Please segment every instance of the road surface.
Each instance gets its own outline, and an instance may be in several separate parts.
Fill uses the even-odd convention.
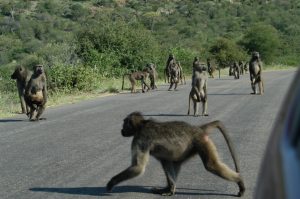
[[[243,75],[240,80],[235,80],[231,77],[221,77],[221,79],[209,79],[208,86],[208,117],[195,117],[186,115],[188,107],[188,95],[190,88],[190,81],[185,85],[179,85],[179,91],[167,91],[168,85],[159,86],[158,90],[145,93],[132,94],[126,93],[84,101],[79,103],[47,108],[43,115],[48,119],[37,122],[29,122],[25,115],[19,115],[14,118],[0,120],[0,199],[53,199],[100,198],[161,198],[149,192],[152,187],[161,187],[165,185],[165,178],[160,165],[157,160],[151,158],[143,176],[121,183],[110,193],[106,193],[105,187],[110,178],[122,170],[128,167],[130,163],[130,148],[131,138],[123,138],[120,133],[124,117],[132,111],[141,111],[148,118],[153,118],[161,121],[182,120],[192,124],[197,125],[218,119],[224,122],[228,130],[237,154],[246,187],[244,198],[252,198],[254,191],[259,168],[270,133],[285,94],[296,72],[291,70],[290,71],[264,72],[265,86],[265,94],[261,96],[250,95],[251,90],[249,79],[249,74]],[[199,157],[195,157],[183,166],[177,182],[177,192],[173,198],[200,198],[204,199],[217,198],[234,198],[238,192],[238,188],[236,184],[222,179],[206,171]],[[222,136],[217,130],[212,137],[217,146],[221,159],[232,168],[234,168],[229,152]]]

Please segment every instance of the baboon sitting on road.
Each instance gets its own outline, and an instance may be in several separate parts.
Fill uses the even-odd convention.
[[[218,121],[211,122],[200,126],[193,126],[187,123],[179,121],[159,122],[152,120],[145,120],[141,113],[137,112],[133,112],[125,118],[121,132],[124,137],[134,136],[131,145],[132,155],[131,166],[115,176],[109,181],[106,187],[107,191],[112,191],[113,187],[122,182],[135,177],[143,173],[149,160],[150,155],[154,156],[161,164],[165,173],[167,181],[167,187],[160,189],[153,189],[153,192],[161,195],[170,196],[175,194],[176,188],[176,181],[182,164],[193,156],[198,155],[200,156],[206,169],[216,175],[230,181],[236,182],[239,187],[238,196],[243,196],[245,189],[243,181],[241,176],[232,145],[229,139],[228,134],[222,122]],[[220,160],[215,146],[209,135],[215,128],[219,129],[224,137],[227,144],[235,165],[235,172],[231,169]]]

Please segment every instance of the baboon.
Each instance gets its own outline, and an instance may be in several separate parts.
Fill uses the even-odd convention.
[[[248,68],[249,62],[245,62],[245,64],[243,66],[245,74],[248,72]]]
[[[216,69],[216,66],[214,62],[213,64],[213,61],[209,58],[207,58],[207,62],[208,72],[211,78],[214,78],[214,73]]]
[[[179,61],[178,63],[175,59],[174,55],[170,54],[168,58],[164,72],[165,82],[171,83],[171,67],[173,67],[175,63],[178,66],[179,70],[179,78],[181,82],[181,84],[186,84],[184,72],[183,74],[183,70]],[[167,81],[166,79],[167,77]]]
[[[206,68],[200,65],[200,62],[198,62],[198,63],[194,61],[193,66],[192,86],[191,90],[189,94],[189,99],[188,116],[190,113],[190,107],[192,102],[194,106],[194,116],[198,116],[198,103],[202,102],[202,116],[208,116],[207,111],[207,82],[208,76],[207,78]]]
[[[129,79],[131,84],[131,93],[135,93],[136,91],[135,87],[136,83],[136,80],[140,80],[142,85],[142,91],[144,94],[146,86],[147,88],[147,92],[150,88],[146,82],[147,77],[148,78],[150,72],[148,67],[142,70],[144,71],[137,71],[132,73],[126,74],[123,75],[122,88],[123,91],[124,87],[124,77],[127,76],[128,76]]]
[[[167,60],[165,69],[164,70],[165,84],[166,82],[170,83],[170,69],[169,67],[171,62],[175,62],[175,58],[173,54],[169,54],[168,60]]]
[[[41,115],[44,111],[46,107],[47,97],[47,83],[43,65],[36,65],[35,67],[34,65],[33,73],[31,77],[25,90],[25,100],[29,107],[30,107],[30,112],[28,113],[27,111],[27,115],[29,116],[30,121],[37,121],[39,120]],[[34,119],[34,116],[35,112],[37,112],[37,113]]]
[[[206,169],[216,175],[230,181],[236,182],[239,188],[238,196],[242,196],[245,190],[244,183],[240,173],[235,154],[226,129],[222,122],[218,121],[214,121],[200,126],[193,126],[185,122],[180,121],[160,122],[150,119],[146,121],[140,112],[133,112],[124,119],[123,126],[121,132],[122,136],[127,137],[133,136],[132,144],[131,145],[132,155],[131,166],[115,176],[108,182],[106,187],[107,191],[111,192],[114,186],[124,181],[135,177],[143,173],[148,162],[150,155],[154,156],[161,164],[166,176],[167,182],[167,187],[160,189],[156,188],[152,189],[153,193],[169,196],[174,195],[176,190],[176,181],[182,164],[195,155],[199,155],[203,162]],[[229,149],[235,165],[235,171],[232,170],[219,159],[215,144],[213,142],[209,137],[209,135],[215,128],[219,129],[224,137]]]
[[[174,62],[171,62],[169,66],[170,83],[170,85],[168,90],[169,90],[170,92],[174,84],[174,90],[177,90],[177,86],[179,82],[180,76],[180,68],[178,64]]]
[[[155,89],[157,89],[156,80],[158,78],[158,74],[156,70],[156,65],[152,63],[150,63],[145,66],[147,67],[151,70],[149,70],[150,74],[149,72],[150,85],[150,88],[154,90]]]
[[[233,68],[232,66],[233,70],[233,74],[235,79],[239,79],[240,75],[240,68],[238,62],[234,61],[236,62],[233,62]]]
[[[18,91],[18,95],[19,95],[22,112],[23,113],[27,113],[29,112],[29,108],[25,101],[24,94],[25,96],[25,89],[29,81],[32,74],[32,72],[24,66],[20,65],[15,68],[15,70],[11,76],[11,79],[15,79],[16,81]]]
[[[259,86],[259,93],[261,96],[264,92],[264,84],[262,76],[262,61],[261,63],[259,52],[254,52],[253,51],[252,56],[249,62],[249,69],[250,75],[251,87],[253,91],[254,92],[250,94],[255,94],[257,93],[256,88],[256,84],[260,85]]]
[[[238,63],[240,71],[240,75],[243,75],[244,73],[244,65],[242,61],[239,61]]]

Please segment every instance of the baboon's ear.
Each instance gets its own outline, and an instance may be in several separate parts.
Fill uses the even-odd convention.
[[[133,112],[132,114],[131,112],[129,119],[130,117],[130,121],[133,128],[138,129],[140,128],[141,124],[144,119],[141,113],[139,112]]]

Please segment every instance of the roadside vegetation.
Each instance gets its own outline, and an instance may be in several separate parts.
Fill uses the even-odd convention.
[[[126,73],[142,69],[148,63],[156,63],[160,78],[163,78],[163,71],[168,56],[171,52],[180,61],[187,76],[191,71],[192,59],[197,56],[204,61],[209,57],[215,59],[220,67],[225,70],[234,61],[238,60],[247,61],[251,52],[255,50],[260,52],[265,69],[274,68],[284,69],[297,66],[300,61],[300,24],[300,4],[298,0],[282,1],[258,1],[242,0],[238,1],[190,0],[183,1],[169,0],[71,0],[62,1],[58,0],[1,0],[0,6],[0,117],[6,117],[19,111],[19,102],[15,82],[9,78],[16,65],[23,65],[31,69],[37,63],[45,65],[48,81],[49,99],[48,106],[55,105],[66,101],[70,102],[82,99],[81,95],[93,97],[103,93],[115,93],[120,91],[122,76]]]

